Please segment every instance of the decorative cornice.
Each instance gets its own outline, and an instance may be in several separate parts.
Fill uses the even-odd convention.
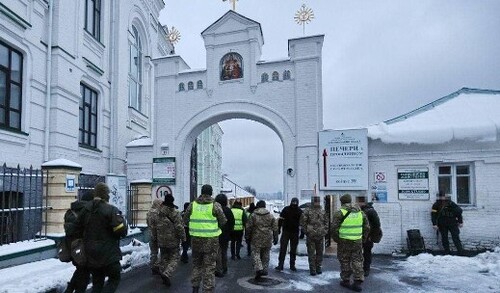
[[[87,64],[87,68],[89,68],[91,69],[97,73],[102,76],[104,74],[104,70],[103,70],[99,67],[86,58],[84,57],[82,57],[86,64]]]
[[[31,28],[32,26],[29,22],[24,19],[13,11],[7,7],[7,6],[0,2],[0,12],[6,16],[14,22],[24,29]]]

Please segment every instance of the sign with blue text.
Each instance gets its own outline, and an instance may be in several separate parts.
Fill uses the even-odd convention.
[[[176,172],[175,163],[175,157],[163,157],[159,158],[153,158],[153,168],[152,172],[153,176],[152,183],[154,184],[158,184],[175,185]]]
[[[322,190],[368,190],[368,150],[367,129],[350,129],[346,130],[328,130],[319,132],[319,189]]]

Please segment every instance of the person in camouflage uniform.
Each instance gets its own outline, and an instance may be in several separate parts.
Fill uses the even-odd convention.
[[[337,257],[340,263],[341,271],[340,275],[341,279],[340,285],[358,292],[362,291],[361,285],[364,280],[362,243],[367,240],[370,230],[368,219],[357,204],[352,204],[352,197],[347,193],[340,197],[341,206],[340,210],[334,213],[331,229],[332,238],[338,244],[337,251]],[[354,281],[351,285],[351,275]]]
[[[320,196],[312,196],[312,205],[303,212],[300,219],[300,224],[303,229],[307,239],[306,241],[310,274],[314,276],[322,273],[322,264],[324,248],[324,239],[328,229],[328,219],[325,212],[321,207]]]
[[[167,194],[163,203],[158,210],[157,217],[151,221],[152,238],[157,244],[160,249],[160,257],[159,266],[161,278],[162,278],[165,285],[170,286],[171,284],[170,279],[178,264],[180,259],[180,245],[181,241],[185,241],[186,237],[182,219],[179,212],[174,204],[174,198],[171,194]]]
[[[256,275],[255,279],[258,280],[263,276],[267,275],[270,257],[270,252],[273,242],[275,246],[278,242],[278,225],[277,221],[266,208],[266,203],[262,200],[257,203],[256,208],[246,224],[246,239],[252,244],[252,257],[254,270],[256,271]]]
[[[212,197],[212,185],[203,185],[201,191],[202,194],[193,202],[188,207],[184,216],[184,223],[188,225],[191,237],[193,270],[191,281],[193,288],[193,293],[198,293],[203,280],[203,291],[206,293],[213,293],[215,286],[215,276],[216,262],[219,246],[219,241],[218,237],[221,233],[220,227],[223,227],[227,221],[222,208],[220,204],[214,201]],[[210,229],[200,229],[199,227],[214,225],[214,221],[218,227],[215,232]],[[212,206],[211,213],[207,211],[206,206]]]
[[[158,252],[159,248],[156,239],[154,239],[153,234],[152,227],[152,223],[157,221],[158,215],[158,210],[161,206],[162,202],[160,199],[155,199],[153,202],[151,207],[147,214],[146,219],[150,234],[150,239],[149,243],[150,249],[150,267],[153,274],[159,274],[158,261]]]

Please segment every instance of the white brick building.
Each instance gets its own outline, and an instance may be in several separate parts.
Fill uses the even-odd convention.
[[[198,137],[196,142],[197,154],[197,174],[196,178],[197,182],[197,195],[201,194],[201,187],[205,184],[210,184],[213,188],[213,195],[219,194],[222,186],[222,142],[223,132],[221,128],[217,123],[204,130]]]
[[[387,197],[387,202],[376,203],[375,207],[380,216],[384,234],[382,242],[375,246],[375,252],[388,253],[406,248],[406,231],[410,229],[420,229],[427,248],[437,249],[435,232],[432,228],[430,213],[436,194],[440,189],[451,195],[453,200],[463,208],[464,226],[461,230],[461,238],[465,249],[472,250],[488,249],[500,245],[500,179],[500,91],[470,89],[464,88],[423,107],[396,118],[368,127],[369,145],[369,197],[380,192]],[[411,199],[403,193],[402,183],[397,177],[405,170],[423,170],[428,173],[427,193],[420,194]],[[377,182],[376,173],[385,174],[385,181]]]

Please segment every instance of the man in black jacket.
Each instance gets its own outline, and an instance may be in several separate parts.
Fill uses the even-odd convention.
[[[93,197],[90,192],[87,192],[80,198],[81,199],[71,203],[70,209],[65,213],[64,217],[64,221],[65,239],[62,241],[66,241],[69,248],[73,240],[84,237],[80,234],[76,233],[75,225],[78,216],[81,212],[84,207],[86,202],[91,201]],[[87,267],[83,265],[78,264],[73,260],[72,262],[76,269],[64,293],[81,293],[85,292],[89,282],[90,278],[90,273]]]
[[[121,276],[121,268],[120,261],[122,257],[119,242],[121,237],[127,236],[127,226],[122,214],[115,206],[108,204],[109,198],[109,187],[104,183],[98,183],[95,187],[93,200],[87,203],[78,218],[76,224],[77,229],[82,231],[85,255],[87,260],[87,267],[91,270],[93,286],[92,292],[115,292],[119,284]],[[108,277],[108,281],[104,285],[105,277]]]
[[[215,201],[219,203],[222,207],[225,216],[227,220],[226,224],[221,228],[222,233],[219,236],[219,249],[216,264],[216,268],[215,277],[223,277],[227,272],[228,267],[227,264],[227,254],[230,238],[231,233],[233,230],[235,224],[235,220],[231,208],[227,207],[228,201],[227,196],[221,193],[215,197]]]
[[[459,236],[460,232],[459,228],[463,226],[462,210],[456,203],[452,202],[450,196],[442,191],[440,191],[437,196],[437,200],[432,207],[431,216],[433,227],[436,231],[438,229],[441,234],[443,247],[446,254],[450,253],[448,234],[450,232],[457,251],[459,255],[463,255],[463,248]]]
[[[292,271],[296,271],[295,263],[299,238],[299,234],[300,218],[302,214],[302,211],[299,206],[299,202],[298,198],[293,197],[291,201],[291,204],[283,209],[280,214],[280,217],[278,221],[279,229],[282,232],[280,240],[280,246],[279,261],[278,266],[274,268],[279,271],[283,271],[284,262],[286,254],[288,248],[288,244],[290,241],[290,268]]]
[[[365,197],[358,197],[358,203],[364,213],[367,217],[370,227],[370,231],[368,239],[363,243],[363,253],[364,263],[363,261],[364,276],[367,277],[370,272],[370,268],[372,260],[372,250],[374,243],[371,238],[371,235],[374,235],[374,233],[380,233],[381,226],[380,221],[378,214],[374,208],[372,202],[367,203]]]

